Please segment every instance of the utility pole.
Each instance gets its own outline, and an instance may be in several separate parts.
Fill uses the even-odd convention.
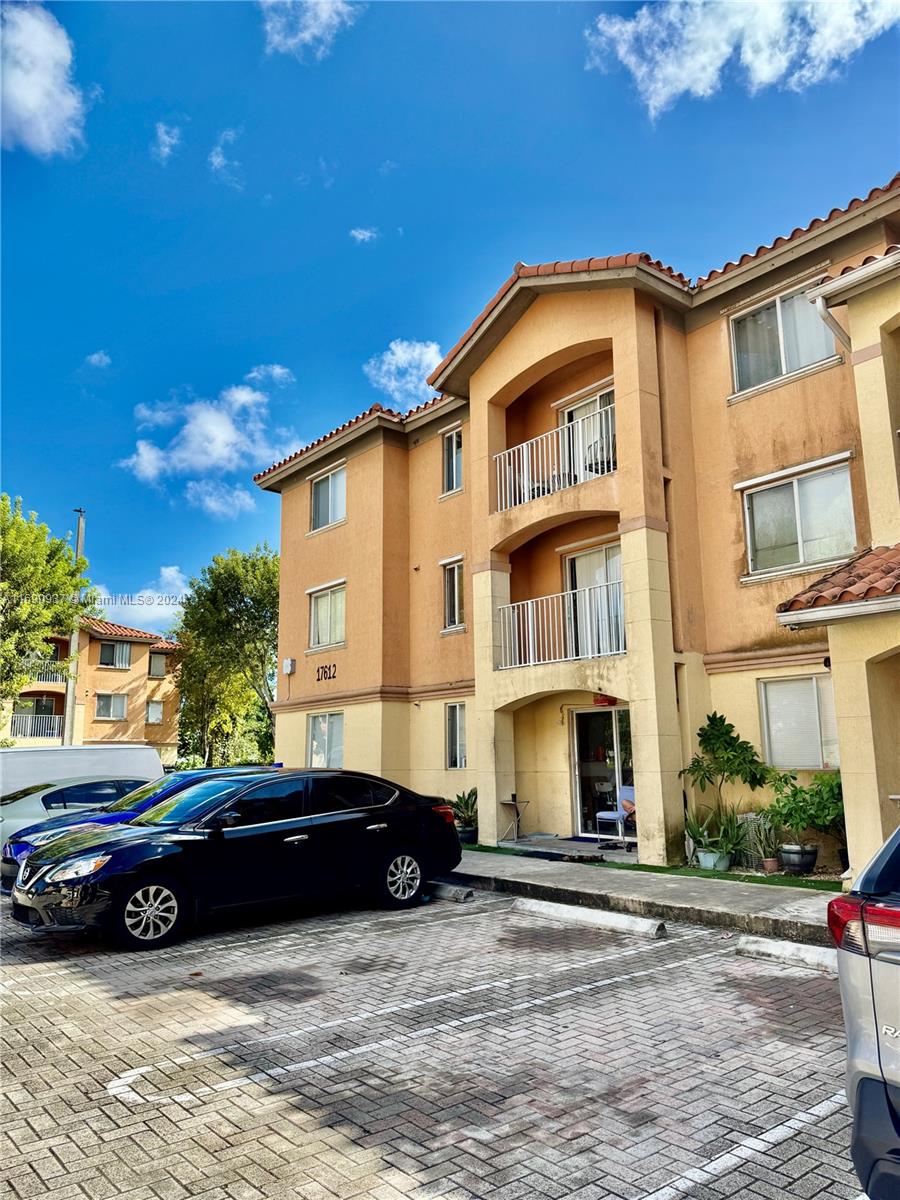
[[[77,657],[80,633],[80,623],[77,618],[70,639],[70,655],[76,655],[75,661],[70,663],[66,681],[64,716],[63,745],[72,745],[74,741],[76,688],[78,662]],[[83,556],[85,523],[85,509],[77,508],[73,510],[78,515],[75,548],[76,560]]]

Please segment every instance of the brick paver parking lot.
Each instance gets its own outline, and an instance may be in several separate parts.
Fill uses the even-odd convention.
[[[837,983],[823,974],[735,957],[733,940],[700,927],[673,928],[664,941],[627,936],[514,911],[509,900],[485,897],[467,905],[439,902],[399,914],[351,910],[218,928],[167,950],[126,955],[89,940],[34,940],[4,915],[4,1169],[13,1197],[61,1200],[136,1200],[425,1199],[721,1200],[725,1197],[854,1199],[860,1195],[847,1156],[849,1121],[841,1091],[844,1048]]]

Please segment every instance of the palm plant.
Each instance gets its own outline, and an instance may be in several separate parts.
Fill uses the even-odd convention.
[[[473,787],[467,791],[457,794],[454,800],[449,803],[453,812],[455,821],[460,828],[469,829],[476,828],[478,823],[477,796],[477,788]]]

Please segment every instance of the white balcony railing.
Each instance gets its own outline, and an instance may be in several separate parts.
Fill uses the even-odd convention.
[[[496,467],[497,511],[504,511],[544,495],[553,493],[610,473],[616,470],[615,404],[557,428],[494,456]]]
[[[35,682],[66,682],[66,673],[51,661],[38,659],[28,659],[21,662],[22,671],[27,673],[30,681]]]
[[[63,728],[63,715],[20,713],[14,713],[11,718],[10,735],[14,738],[53,738],[62,736]]]
[[[609,656],[625,653],[625,645],[622,582],[616,581],[503,606],[499,610],[500,629],[497,667],[501,669]]]

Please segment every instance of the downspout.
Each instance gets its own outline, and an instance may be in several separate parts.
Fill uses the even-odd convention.
[[[828,308],[825,297],[820,295],[815,300],[815,304],[818,314],[829,329],[848,351],[852,350],[850,335],[836,319]]]

